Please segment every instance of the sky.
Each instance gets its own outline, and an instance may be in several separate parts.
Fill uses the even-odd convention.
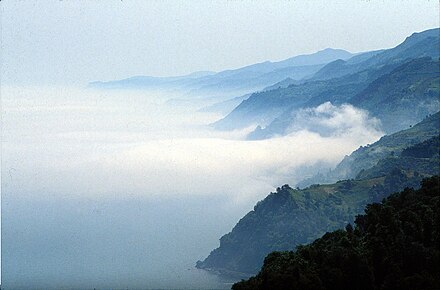
[[[3,277],[2,283],[66,283],[80,282],[87,287],[105,282],[113,288],[124,288],[134,281],[154,283],[159,288],[195,287],[192,283],[200,278],[197,273],[189,272],[196,260],[206,257],[218,244],[218,238],[229,231],[238,220],[274,188],[287,182],[292,185],[324,168],[335,166],[343,157],[362,145],[373,142],[384,134],[377,127],[377,121],[366,112],[348,105],[336,106],[329,103],[301,112],[295,120],[299,128],[292,127],[288,136],[258,141],[243,141],[246,132],[214,132],[205,125],[218,120],[220,116],[194,111],[193,107],[171,105],[166,101],[173,96],[144,92],[92,91],[83,88],[90,81],[119,79],[137,75],[169,76],[180,75],[202,70],[219,71],[270,60],[275,61],[332,47],[357,52],[393,47],[402,42],[410,34],[439,26],[439,1],[166,1],[49,1],[23,1],[1,0],[2,183],[3,217],[2,239]],[[173,266],[187,281],[177,281],[167,284]]]
[[[4,0],[0,2],[2,31],[1,36],[2,66],[1,71],[2,83],[10,85],[45,85],[86,84],[91,81],[120,79],[136,75],[171,76],[184,74],[202,70],[219,71],[269,60],[276,61],[300,54],[311,53],[328,47],[345,49],[354,52],[393,47],[401,42],[411,33],[439,26],[439,2],[430,0],[412,1],[244,1],[176,1],[18,1]]]

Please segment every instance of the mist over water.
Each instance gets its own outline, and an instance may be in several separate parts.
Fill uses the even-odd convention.
[[[288,136],[258,141],[245,141],[244,136],[255,127],[233,132],[215,132],[206,125],[223,117],[217,114],[196,112],[205,102],[169,102],[184,97],[175,92],[103,91],[72,88],[11,88],[2,88],[3,143],[2,154],[2,286],[52,288],[177,288],[229,288],[231,284],[215,276],[194,268],[195,262],[204,258],[219,244],[218,239],[233,228],[240,218],[277,186],[288,183],[292,186],[306,176],[336,165],[344,156],[360,146],[373,142],[382,135],[377,122],[362,111],[348,105],[334,106],[328,103],[298,114]]]

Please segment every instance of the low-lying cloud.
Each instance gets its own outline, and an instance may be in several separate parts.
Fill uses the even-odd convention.
[[[341,137],[346,136],[352,138],[363,138],[362,135],[366,138],[369,136],[375,136],[380,130],[380,120],[370,116],[367,111],[357,108],[349,104],[343,104],[339,106],[334,105],[330,102],[326,102],[316,107],[298,110],[293,113],[293,121],[287,131],[290,132],[294,132],[304,130],[317,133],[324,137],[334,136],[337,137]]]
[[[171,106],[155,94],[137,94],[60,90],[6,90],[2,88],[3,145],[2,152],[2,239],[3,285],[10,287],[55,289],[64,288],[154,288],[166,289],[185,288],[230,288],[230,285],[193,268],[195,261],[205,258],[213,248],[217,247],[220,236],[228,232],[244,214],[276,187],[286,183],[292,185],[311,174],[332,166],[356,148],[379,138],[382,134],[377,128],[377,122],[362,111],[347,105],[335,106],[328,104],[298,112],[289,135],[268,140],[244,141],[248,129],[225,133],[213,131],[206,126],[222,116],[197,112],[192,108]]]
[[[237,200],[243,199],[256,201],[276,186],[286,183],[293,185],[320,168],[333,166],[346,155],[361,145],[374,141],[382,135],[378,120],[369,117],[367,112],[348,105],[335,106],[330,103],[325,103],[315,108],[304,109],[296,113],[287,136],[257,141],[239,140],[246,132],[237,131],[229,133],[211,131],[200,123],[204,119],[194,116],[201,113],[179,111],[176,115],[176,108],[150,105],[134,110],[130,101],[121,107],[121,103],[116,100],[105,99],[106,106],[99,106],[97,99],[102,101],[103,96],[91,98],[85,103],[77,104],[70,97],[64,101],[70,106],[61,109],[64,120],[62,125],[55,123],[58,112],[41,108],[36,104],[21,107],[20,113],[26,112],[28,118],[37,118],[36,122],[50,122],[44,126],[52,129],[46,132],[26,132],[27,136],[34,134],[29,142],[18,146],[6,143],[6,172],[11,172],[11,179],[4,182],[28,192],[81,197],[108,197],[125,195],[136,196],[179,195],[220,195]],[[78,130],[85,121],[77,117],[77,109],[87,107],[87,115],[95,115],[83,132]],[[148,126],[130,127],[134,119],[143,124],[162,123],[159,129],[150,131]],[[28,119],[20,119],[13,115],[18,123],[14,125],[19,133]],[[114,116],[122,119],[105,124]],[[127,120],[127,131],[120,127]],[[11,108],[5,107],[6,112],[12,114]],[[187,122],[183,127],[182,120],[186,117]],[[130,112],[124,119],[123,112]],[[15,132],[5,132],[11,136]]]

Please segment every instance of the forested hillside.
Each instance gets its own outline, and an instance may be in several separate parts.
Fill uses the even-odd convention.
[[[306,178],[297,185],[302,188],[317,183],[332,183],[339,180],[355,178],[361,171],[369,168],[377,164],[380,160],[389,156],[398,156],[406,148],[415,144],[419,143],[436,136],[440,133],[440,113],[438,112],[426,118],[419,123],[405,130],[400,131],[390,135],[385,135],[378,141],[372,144],[362,146],[351,154],[347,156],[332,170],[328,172],[318,174],[310,178]]]
[[[266,255],[271,252],[278,251],[292,250],[298,245],[308,243],[321,236],[328,231],[335,230],[353,222],[357,214],[361,213],[367,204],[373,202],[378,202],[392,193],[408,187],[417,188],[422,178],[440,174],[440,168],[438,127],[434,127],[440,114],[436,114],[414,127],[387,137],[370,146],[367,150],[379,149],[385,146],[378,158],[375,154],[369,155],[364,152],[358,155],[367,167],[360,169],[355,179],[342,180],[335,183],[322,185],[316,184],[303,189],[294,189],[285,184],[256,205],[253,210],[241,219],[231,232],[220,238],[220,247],[212,251],[206,259],[197,263],[196,267],[238,277],[246,277],[256,273],[260,268]],[[370,157],[374,161],[367,161]]]
[[[354,229],[349,223],[345,228],[326,234],[309,245],[299,246],[296,251],[280,252],[271,253],[266,257],[262,268],[258,275],[248,280],[237,283],[232,287],[233,290],[282,289],[404,289],[440,289],[440,215],[438,210],[440,206],[440,182],[439,175],[423,180],[420,190],[407,188],[390,196],[381,203],[369,204],[365,210],[365,214],[356,217]]]

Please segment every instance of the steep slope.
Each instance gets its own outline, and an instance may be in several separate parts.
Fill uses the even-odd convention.
[[[438,46],[439,42],[438,29],[423,32],[412,36],[395,48],[380,52],[367,54],[369,58],[362,55],[356,56],[347,62],[354,61],[351,65],[355,65],[356,69],[340,75],[329,73],[333,71],[339,71],[338,63],[344,63],[341,59],[328,65],[325,75],[333,77],[324,79],[318,78],[313,78],[303,83],[294,83],[288,86],[274,86],[273,90],[253,94],[236,108],[226,117],[213,124],[214,128],[222,130],[227,130],[245,127],[252,125],[269,126],[262,132],[256,132],[249,139],[261,139],[284,133],[291,121],[292,114],[298,109],[316,106],[328,101],[334,104],[349,103],[353,98],[364,90],[374,81],[392,72],[398,74],[397,68],[414,59],[427,56],[437,59],[439,55]],[[431,87],[424,86],[431,98],[435,98],[435,92],[431,92],[431,88],[437,91],[434,79]],[[421,86],[418,91],[412,93],[413,97],[417,97],[419,93],[426,95]],[[396,128],[400,122],[395,121],[389,132]],[[416,66],[409,66],[412,70],[421,69]],[[434,61],[431,67],[438,66],[438,61]],[[405,102],[400,102],[401,106],[407,106]],[[378,115],[385,116],[379,111]],[[406,95],[400,98],[405,99]]]
[[[400,156],[398,156],[391,154],[383,159],[379,160],[377,164],[372,167],[365,170],[361,170],[356,177],[356,180],[370,179],[379,176],[384,176],[389,172],[391,172],[397,168],[398,169],[405,172],[410,175],[416,175],[429,176],[432,172],[440,167],[439,151],[440,143],[439,135],[438,135],[423,142],[407,148],[403,150]]]
[[[263,75],[262,77],[270,81],[271,85],[262,89],[260,92],[247,94],[214,104],[200,110],[204,112],[208,112],[231,113],[228,121],[224,122],[221,120],[212,125],[217,129],[226,130],[239,128],[242,122],[244,127],[253,123],[258,123],[262,124],[270,122],[274,116],[285,110],[286,103],[292,102],[291,106],[295,104],[295,101],[291,101],[288,96],[302,95],[306,94],[306,98],[302,98],[304,102],[317,94],[315,93],[325,90],[325,85],[329,87],[328,91],[340,92],[346,89],[350,90],[351,86],[355,88],[355,92],[360,91],[363,87],[357,87],[357,83],[365,82],[365,78],[371,80],[387,71],[391,71],[391,67],[382,68],[380,73],[373,70],[355,75],[340,81],[340,84],[323,82],[319,84],[314,83],[300,88],[296,91],[294,85],[298,85],[304,83],[300,80],[300,76],[295,74],[295,71],[300,70],[306,72],[302,68],[297,66],[279,69]],[[265,92],[276,90],[281,88],[285,90],[280,93],[280,97],[285,99],[286,102],[273,100],[272,105],[273,109],[255,118],[252,117],[253,113],[264,111],[265,106],[260,103],[252,104],[253,108],[249,109],[249,118],[244,117],[242,112],[238,113],[238,118],[234,118],[235,111],[240,111],[234,109],[250,97],[262,99],[263,103],[267,96],[273,93],[265,94]],[[372,54],[368,52],[360,54],[355,56],[356,58]],[[281,81],[279,81],[279,77],[285,75],[291,76]],[[346,94],[345,98],[349,97],[353,94]],[[337,99],[334,95],[331,99]],[[328,51],[331,49],[327,49],[323,51]],[[263,80],[259,83],[265,83]],[[338,94],[343,96],[343,93]],[[286,90],[290,86],[292,87]]]
[[[304,187],[318,183],[332,183],[339,180],[355,178],[361,171],[374,166],[382,159],[392,155],[398,156],[405,148],[424,141],[436,136],[440,133],[440,112],[425,118],[424,120],[408,129],[389,135],[384,136],[378,141],[370,145],[362,146],[351,154],[343,159],[334,169],[327,173],[314,176],[306,179],[298,184],[299,187]]]
[[[327,101],[331,101],[335,104],[341,104],[346,102],[367,87],[367,85],[378,77],[388,73],[394,69],[395,65],[381,67],[377,69],[368,70],[334,80],[316,81],[297,84],[292,84],[285,87],[280,83],[274,90],[267,89],[263,91],[254,93],[246,100],[244,101],[229,114],[224,118],[214,123],[213,128],[220,130],[228,130],[240,128],[258,124],[264,126],[271,124],[275,120],[286,120],[290,122],[290,118],[293,111],[301,108],[319,105]]]
[[[420,121],[423,117],[440,109],[440,72],[439,61],[427,57],[408,61],[398,66],[390,65],[385,66],[378,70],[369,70],[339,79],[333,80],[338,86],[329,87],[323,92],[314,96],[301,106],[306,107],[314,107],[327,101],[337,104],[345,102],[366,110],[373,116],[381,120],[383,130],[387,133],[392,133],[408,127]],[[289,133],[288,129],[291,126],[298,108],[290,107],[277,117],[264,129],[258,128],[247,137],[252,140],[269,138],[276,135],[283,135]],[[346,78],[359,79],[358,75],[370,75],[369,79],[365,78],[367,84],[361,82],[344,84]],[[373,80],[377,75],[381,75]]]
[[[436,28],[417,33],[414,33],[410,36],[406,38],[404,42],[393,48],[381,51],[371,52],[371,57],[364,59],[366,55],[353,58],[347,61],[337,60],[325,66],[312,77],[311,80],[322,80],[336,78],[346,75],[352,74],[368,68],[380,66],[388,63],[403,62],[409,59],[424,57],[438,58],[439,54],[439,37],[440,30]]]
[[[414,124],[426,115],[437,111],[440,107],[440,68],[439,61],[434,61],[427,57],[410,61],[398,67],[391,72],[380,77],[368,85],[367,88],[347,102],[356,106],[368,110],[373,116],[377,117],[382,121],[383,129],[387,132],[394,132],[400,129]]]
[[[241,219],[231,232],[221,238],[219,248],[213,250],[203,262],[199,261],[196,265],[199,268],[237,277],[245,277],[256,273],[261,266],[266,255],[273,251],[291,250],[296,245],[313,241],[327,231],[339,228],[353,219],[356,214],[360,211],[363,204],[356,206],[357,201],[345,200],[354,193],[348,189],[356,190],[359,198],[368,200],[368,190],[371,186],[384,184],[384,177],[379,179],[360,182],[356,181],[352,182],[347,181],[332,185],[313,187],[303,190],[295,190],[286,185],[271,194],[255,206],[254,210],[250,212]],[[381,194],[378,199],[385,197]]]
[[[229,130],[247,127],[255,124],[265,125],[270,123],[277,116],[283,112],[288,108],[293,106],[300,107],[304,105],[311,97],[328,85],[328,84],[324,82],[300,85],[298,86],[292,85],[286,88],[282,88],[270,91],[265,91],[254,93],[247,99],[245,100],[224,118],[211,125],[218,130]]]
[[[422,178],[438,174],[440,170],[439,143],[433,140],[422,143],[415,140],[426,140],[432,138],[438,138],[438,126],[436,135],[425,138],[430,134],[433,124],[432,119],[423,124],[394,136],[390,136],[382,140],[381,144],[390,145],[380,155],[379,162],[371,162],[372,166],[361,172],[356,179],[351,179],[325,185],[313,185],[304,189],[293,189],[286,185],[278,189],[256,205],[253,210],[240,220],[233,230],[220,239],[220,247],[212,251],[206,259],[197,263],[198,268],[219,272],[228,275],[234,275],[244,277],[256,273],[261,266],[266,255],[273,251],[291,250],[297,245],[310,242],[328,231],[343,227],[346,223],[352,223],[356,215],[360,213],[367,203],[379,201],[393,192],[408,187],[417,187]],[[380,150],[381,146],[376,144],[372,147]],[[390,153],[391,148],[396,149],[395,153]],[[408,143],[393,143],[397,140]],[[378,158],[373,153],[373,159]]]
[[[357,217],[355,221],[356,227],[349,225],[343,230],[327,233],[321,238],[308,245],[298,247],[295,252],[274,252],[266,257],[263,267],[257,276],[233,285],[232,290],[283,289],[437,289],[440,284],[440,215],[438,209],[440,205],[440,177],[436,176],[423,180],[420,190],[408,189],[390,196],[380,204],[370,204],[366,207],[365,214]]]

